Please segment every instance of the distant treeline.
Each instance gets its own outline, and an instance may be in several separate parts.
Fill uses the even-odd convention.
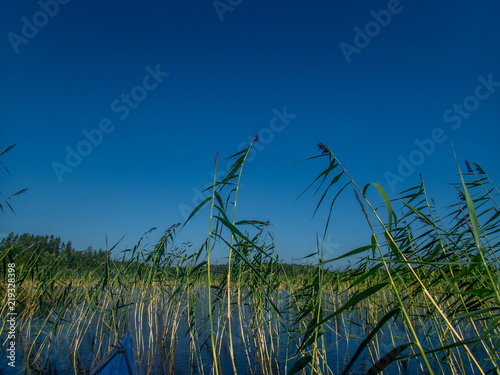
[[[37,267],[42,267],[51,265],[60,269],[75,270],[95,267],[104,263],[109,255],[107,251],[100,249],[95,251],[92,246],[88,246],[85,250],[76,250],[73,246],[71,241],[65,242],[59,237],[52,235],[35,235],[27,233],[20,235],[11,233],[0,242],[0,254],[8,254],[4,262],[15,263],[18,269],[23,266],[27,266],[31,263],[36,263]],[[285,274],[289,276],[300,275],[314,274],[316,268],[312,266],[303,264],[296,264],[280,263],[280,267],[277,268],[278,274]],[[216,273],[225,274],[228,269],[228,265],[224,264],[212,264],[211,269]],[[122,257],[113,261],[118,264],[121,263]]]
[[[75,269],[101,262],[107,258],[107,252],[101,249],[96,251],[90,246],[83,251],[79,251],[74,248],[71,241],[65,242],[59,237],[53,235],[47,236],[35,235],[26,233],[21,235],[11,233],[0,242],[0,254],[6,254],[6,258],[3,262],[15,263],[17,268],[28,265],[29,263],[34,262],[39,266],[56,265],[60,268]]]

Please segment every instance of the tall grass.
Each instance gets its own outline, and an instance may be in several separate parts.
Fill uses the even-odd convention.
[[[477,164],[475,170],[469,167],[468,175],[462,174],[458,166],[459,182],[453,185],[461,197],[456,205],[447,208],[451,210],[445,218],[441,219],[433,202],[427,195],[423,178],[420,185],[403,192],[399,198],[391,200],[379,184],[373,183],[360,188],[327,146],[320,144],[321,156],[328,157],[328,167],[317,178],[326,185],[320,200],[320,205],[328,192],[339,186],[333,201],[338,197],[338,193],[351,184],[372,233],[371,244],[352,251],[341,257],[357,255],[369,251],[369,255],[359,265],[359,276],[351,281],[353,286],[370,281],[377,281],[356,294],[346,305],[385,293],[390,288],[394,308],[382,317],[376,329],[381,330],[380,322],[386,324],[397,315],[402,314],[410,340],[389,352],[385,360],[375,364],[372,372],[380,370],[408,347],[414,352],[411,356],[419,356],[429,373],[433,373],[430,358],[454,373],[462,373],[465,358],[475,372],[484,373],[483,367],[490,366],[498,374],[498,327],[500,299],[498,294],[500,275],[497,255],[498,247],[498,206],[495,201],[498,192],[482,169]],[[383,201],[387,214],[384,220],[368,199],[368,191],[373,186]],[[472,354],[471,346],[481,345],[489,357],[484,360]],[[424,336],[418,334],[419,329],[430,326],[435,327],[435,332],[428,330]],[[466,334],[466,328],[473,326],[474,335]],[[326,228],[331,218],[332,210],[330,206]],[[336,312],[322,320],[331,319]],[[364,348],[368,342],[363,342],[360,349]],[[434,338],[439,340],[439,345],[435,344]],[[411,311],[420,307],[422,311]],[[384,271],[382,278],[380,270]]]
[[[25,193],[29,189],[25,188],[24,188],[20,190],[1,200],[0,203],[0,210],[5,214],[4,207],[7,206],[13,214],[15,212],[10,202],[11,199],[16,196]],[[8,147],[1,152],[0,153],[0,157],[1,157],[16,146],[16,144],[15,144]],[[7,172],[10,176],[11,174],[9,170],[1,160],[0,159],[0,164],[6,173]]]
[[[284,373],[337,374],[359,373],[376,374],[389,366],[401,370],[415,365],[421,373],[499,373],[500,268],[498,259],[500,210],[497,202],[499,194],[483,168],[467,161],[465,174],[458,167],[457,182],[450,186],[460,197],[455,203],[440,210],[428,195],[424,181],[391,199],[379,184],[373,183],[360,187],[328,147],[320,143],[320,153],[307,161],[326,163],[303,194],[314,188],[319,198],[313,212],[326,210],[327,217],[322,235],[317,237],[317,251],[304,257],[315,263],[311,266],[286,265],[280,258],[267,222],[253,218],[243,220],[236,211],[244,166],[255,139],[249,147],[228,158],[234,162],[226,174],[218,177],[216,156],[214,182],[208,190],[211,194],[191,214],[184,224],[171,225],[151,249],[147,243],[150,230],[134,246],[113,257],[119,243],[106,250],[106,257],[95,264],[82,266],[70,273],[57,264],[62,261],[62,254],[49,266],[42,266],[42,254],[35,252],[17,271],[17,306],[19,329],[25,333],[25,368],[38,368],[47,360],[62,338],[69,342],[73,371],[87,372],[125,332],[132,331],[137,348],[138,359],[147,374],[159,370],[173,374],[179,337],[186,336],[189,341],[189,363],[193,372],[218,374],[229,371],[236,374],[241,363],[246,363],[246,372],[267,374]],[[333,213],[334,204],[343,195],[349,197],[351,188],[371,231],[367,244],[333,259],[324,259],[324,237],[337,218]],[[204,214],[203,206],[209,206],[207,238],[199,247],[175,244],[178,230],[188,230],[193,216]],[[12,246],[1,250],[0,262],[15,262],[20,255]],[[227,265],[213,265],[212,254],[215,248],[227,250]],[[347,258],[359,260],[352,268],[338,270],[331,268],[332,263]],[[223,368],[221,358],[227,350],[231,368]],[[333,347],[324,337],[333,332],[338,339]],[[347,342],[346,357],[342,359],[340,342]],[[2,313],[6,312],[6,295],[2,288]],[[388,335],[392,344],[389,349],[381,343]],[[381,208],[374,206],[373,201],[383,201]],[[349,342],[358,346],[350,351]]]

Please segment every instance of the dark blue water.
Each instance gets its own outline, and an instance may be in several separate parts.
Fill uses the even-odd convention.
[[[166,299],[151,305],[156,309],[143,308],[140,315],[133,305],[126,310],[126,324],[119,329],[131,332],[138,350],[138,365],[140,374],[211,374],[212,360],[206,294],[201,292],[192,310],[196,315],[197,339],[193,340],[189,333],[189,310],[185,303],[166,305]],[[24,330],[16,339],[16,368],[6,366],[6,350],[2,350],[0,374],[82,374],[89,373],[117,339],[97,316],[79,327],[80,331],[84,330],[77,353],[72,350],[77,332],[67,324],[59,327],[55,334],[51,332],[51,326],[47,325],[35,339],[35,334],[41,328],[41,321]],[[271,312],[255,314],[253,305],[240,305],[234,304],[232,308],[232,332],[236,371],[240,374],[258,374],[265,373],[286,374],[294,363],[297,346],[300,342],[300,332],[287,332],[293,319],[293,309],[279,319]],[[354,310],[332,319],[324,325],[325,332],[320,341],[321,348],[327,353],[327,364],[333,374],[340,374],[372,327],[366,325],[367,310]],[[373,345],[364,350],[351,369],[350,374],[364,374],[380,358],[396,346],[412,341],[400,318],[377,334]],[[215,330],[219,333],[220,365],[223,374],[233,374],[233,368],[230,355],[227,324],[225,319],[219,320],[219,310],[214,310]],[[390,364],[383,372],[387,374],[427,374],[425,367],[419,357]],[[424,347],[439,346],[437,335],[431,335],[433,328],[429,326],[416,332],[422,337]],[[452,373],[447,364],[440,364],[438,358],[430,358],[435,373]],[[26,356],[31,346],[33,354],[46,337],[51,337],[50,346],[41,351],[41,355],[36,358],[34,354]],[[464,373],[469,374],[475,373],[462,349],[461,357],[464,362]],[[483,361],[485,354],[478,345],[471,348],[477,359]],[[284,293],[277,301],[278,308],[283,309],[290,301]],[[417,347],[413,346],[406,349],[400,356],[411,355]],[[434,336],[431,342],[425,342],[426,332],[427,336]],[[6,337],[6,331],[1,336],[3,344]],[[226,311],[225,306],[221,311],[223,317]]]

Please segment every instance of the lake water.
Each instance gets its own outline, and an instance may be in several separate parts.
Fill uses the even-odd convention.
[[[165,300],[142,307],[128,306],[123,330],[130,331],[138,348],[138,364],[140,374],[173,374],[177,375],[200,374],[211,374],[211,352],[206,293],[201,292],[198,299],[189,306],[185,302],[165,304]],[[293,310],[279,319],[271,313],[256,314],[254,310],[260,306],[234,304],[232,308],[232,318],[231,326],[236,369],[239,374],[260,374],[265,373],[286,374],[295,361],[294,356],[299,338],[297,332],[286,332],[292,321]],[[0,374],[86,374],[95,366],[95,358],[102,358],[116,338],[109,336],[109,330],[97,316],[79,327],[86,332],[80,335],[67,324],[61,327],[48,348],[35,360],[32,355],[27,366],[27,352],[34,339],[34,335],[39,329],[41,322],[25,329],[16,339],[16,368],[5,366],[6,356],[4,349],[1,360]],[[364,324],[367,311],[354,310],[327,321],[322,339],[327,356],[327,363],[333,374],[340,374],[362,341],[373,327],[368,327]],[[377,345],[365,349],[351,369],[351,374],[365,374],[375,361],[396,346],[410,341],[402,320],[398,320],[375,336]],[[222,374],[233,374],[233,369],[229,350],[228,327],[224,318],[218,326],[219,317],[218,312],[214,311],[215,330],[219,332],[220,367]],[[418,358],[390,364],[384,374],[427,374]],[[193,341],[190,334],[188,316],[195,313],[198,339]],[[275,300],[280,310],[290,301],[286,294]],[[431,363],[436,374],[446,372],[450,369],[441,367],[436,359]],[[463,354],[465,373],[475,373]],[[477,359],[483,359],[484,355],[478,347],[473,347],[473,352]],[[37,342],[41,342],[50,332],[48,325],[39,336]],[[81,341],[77,354],[71,349],[77,336]],[[411,348],[407,348],[402,355],[411,354]],[[3,344],[7,336],[4,331],[1,336]],[[422,328],[418,333],[424,338],[425,334]],[[334,296],[328,296],[327,300],[334,301]],[[433,338],[433,344],[437,346],[437,338]],[[26,335],[29,328],[31,335]],[[220,315],[225,318],[224,311]],[[432,331],[432,327],[425,328]]]

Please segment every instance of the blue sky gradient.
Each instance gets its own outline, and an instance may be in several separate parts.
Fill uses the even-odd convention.
[[[432,195],[442,206],[455,201],[456,195],[447,184],[456,170],[452,144],[461,162],[464,158],[479,163],[498,184],[500,180],[498,161],[500,109],[500,4],[496,1],[314,1],[169,1],[119,2],[44,0],[37,2],[4,2],[0,7],[2,66],[0,96],[1,149],[18,144],[1,158],[13,175],[2,172],[1,199],[26,186],[29,191],[11,201],[16,212],[0,215],[0,233],[54,234],[72,242],[77,249],[105,247],[105,233],[111,245],[125,235],[119,249],[132,245],[151,227],[159,227],[151,242],[172,224],[184,221],[186,211],[200,201],[197,195],[210,181],[217,150],[224,159],[246,146],[256,133],[262,136],[249,163],[245,166],[238,210],[239,219],[270,220],[279,253],[287,260],[307,255],[314,249],[316,233],[323,230],[326,211],[311,219],[317,200],[308,195],[295,200],[325,165],[317,162],[293,163],[317,153],[317,142],[327,143],[360,185],[378,181],[391,195],[417,184],[421,171]],[[368,242],[368,228],[350,190],[336,207],[328,237],[328,255],[335,256]],[[204,210],[179,233],[178,240],[200,243],[208,231],[208,210]],[[68,149],[85,154],[68,166]],[[94,146],[84,135],[94,133]]]

